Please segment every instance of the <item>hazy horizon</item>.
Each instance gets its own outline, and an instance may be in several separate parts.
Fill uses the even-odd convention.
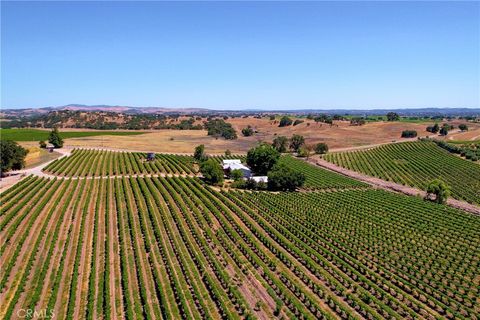
[[[71,103],[69,104],[54,106],[43,106],[19,108],[7,108],[1,107],[1,109],[8,109],[10,110],[50,108],[55,108],[72,106],[97,107],[118,107],[141,108],[153,108],[176,109],[180,110],[185,109],[204,109],[214,111],[284,111],[309,110],[316,111],[314,110],[325,111],[334,110],[357,111],[393,110],[408,110],[437,109],[468,109],[475,110],[480,109],[479,107],[389,107],[374,107],[360,108],[356,107],[334,108],[330,107],[320,108],[311,108],[307,107],[301,108],[290,108],[286,107],[270,108],[255,107],[221,108],[197,107],[182,106],[178,107],[158,106],[143,106],[127,105],[95,104],[89,105],[77,103]]]
[[[3,109],[61,106],[79,102],[86,105],[114,105],[140,107],[203,108],[218,110],[261,109],[270,110],[316,109],[321,110],[343,109],[356,110],[438,108],[480,108],[480,4],[476,2],[193,2],[17,2],[3,1],[1,15],[2,37],[1,105]]]

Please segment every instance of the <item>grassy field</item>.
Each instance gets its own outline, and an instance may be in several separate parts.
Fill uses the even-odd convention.
[[[27,169],[35,167],[41,164],[57,158],[62,155],[61,154],[57,152],[48,152],[47,150],[38,148],[39,147],[33,147],[28,149],[29,151],[25,160],[25,168]]]
[[[425,190],[427,185],[431,180],[439,178],[447,183],[451,188],[453,197],[473,203],[480,203],[480,165],[456,156],[441,148],[432,142],[405,142],[380,146],[368,150],[326,154],[325,159],[345,168],[401,184],[412,186]]]
[[[48,140],[49,131],[45,130],[31,129],[0,129],[0,137],[2,140],[25,141],[44,141]],[[125,136],[145,134],[141,132],[135,131],[136,132],[120,131],[65,131],[61,130],[60,133],[61,137],[65,139],[72,138],[76,138],[98,136],[108,135],[111,136]]]
[[[356,319],[471,318],[477,314],[479,289],[476,280],[480,250],[480,219],[476,216],[414,198],[371,189],[292,193],[217,191],[202,184],[197,178],[171,177],[148,178],[52,179],[29,177],[1,195],[0,218],[0,257],[3,265],[0,271],[0,319],[12,319],[22,309],[52,310],[58,319],[163,319],[249,319],[253,318]]]

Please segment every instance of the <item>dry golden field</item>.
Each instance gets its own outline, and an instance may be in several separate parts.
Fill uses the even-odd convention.
[[[270,142],[277,136],[285,136],[290,137],[294,134],[299,134],[305,136],[307,144],[314,144],[320,142],[326,142],[331,149],[342,149],[375,144],[386,143],[396,140],[400,140],[402,130],[417,130],[419,137],[425,137],[429,133],[425,130],[428,123],[384,122],[376,122],[368,123],[362,126],[350,126],[349,121],[336,121],[333,126],[308,120],[296,126],[278,127],[278,122],[271,121],[266,118],[258,119],[251,117],[247,118],[233,118],[228,119],[238,133],[238,140],[226,140],[209,136],[205,130],[151,130],[142,135],[124,136],[98,136],[66,139],[66,147],[95,147],[160,152],[183,153],[191,153],[196,145],[204,144],[207,152],[212,154],[221,153],[228,149],[235,153],[243,153],[260,141]],[[467,139],[480,135],[480,124],[470,124],[471,130],[466,133],[453,132],[447,137],[451,139]],[[258,133],[250,137],[243,137],[240,130],[248,125],[252,126]]]

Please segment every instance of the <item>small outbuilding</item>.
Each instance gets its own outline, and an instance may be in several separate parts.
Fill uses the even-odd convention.
[[[53,151],[55,148],[56,147],[52,144],[50,143],[48,143],[45,148],[50,152],[54,152]]]
[[[155,153],[149,152],[151,153],[147,153],[147,161],[154,161],[155,159]]]
[[[249,178],[253,180],[257,183],[268,183],[268,177],[266,176],[254,176],[252,177]]]
[[[244,178],[249,178],[252,176],[251,169],[241,163],[241,160],[237,159],[230,159],[226,160],[223,160],[222,165],[225,175],[229,176],[232,171],[235,170],[239,170],[241,171]]]

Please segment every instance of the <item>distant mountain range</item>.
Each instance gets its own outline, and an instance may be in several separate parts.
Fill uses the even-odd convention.
[[[1,109],[0,115],[7,116],[17,116],[21,117],[38,115],[47,113],[53,111],[83,111],[88,112],[99,111],[132,114],[170,114],[174,113],[183,114],[233,114],[272,113],[289,113],[300,114],[317,113],[347,115],[381,115],[390,112],[395,112],[403,116],[480,116],[480,108],[422,108],[408,109],[404,108],[392,109],[367,109],[363,110],[345,109],[333,109],[329,110],[315,109],[277,110],[256,109],[234,110],[219,110],[203,108],[176,108],[154,107],[141,107],[121,106],[69,104],[64,106],[17,109]]]
[[[121,106],[99,105],[70,104],[65,106],[51,107],[28,108],[22,109],[2,109],[0,112],[2,115],[13,116],[26,116],[44,114],[53,111],[83,111],[90,112],[99,111],[133,114],[151,114],[174,113],[188,114],[197,113],[207,113],[212,112],[211,110],[199,108],[174,108],[152,107],[141,107]]]

